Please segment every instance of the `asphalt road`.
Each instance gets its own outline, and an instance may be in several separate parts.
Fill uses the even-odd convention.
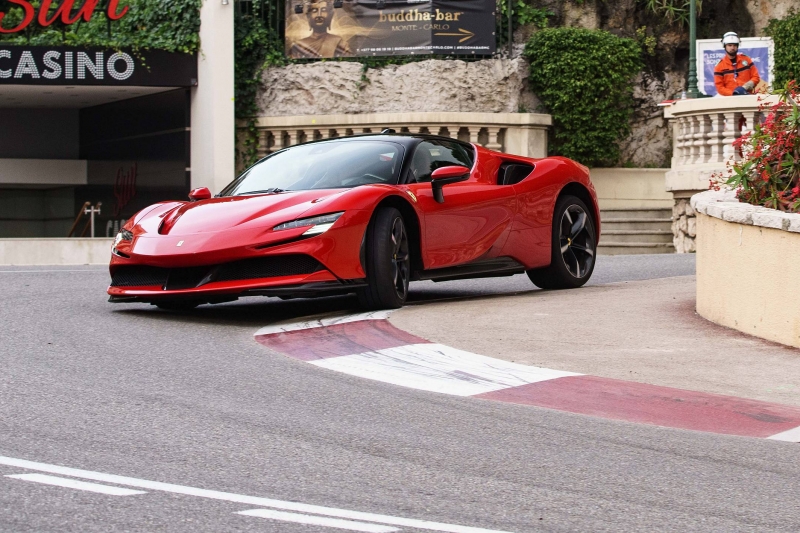
[[[390,531],[390,526],[405,531],[464,529],[397,520],[402,518],[508,531],[685,531],[800,531],[800,448],[793,444],[642,426],[508,404],[415,391],[335,373],[273,354],[252,340],[257,328],[294,317],[355,308],[353,297],[289,301],[253,299],[176,314],[141,305],[106,304],[107,272],[95,267],[3,267],[0,276],[0,531],[336,531],[326,513],[366,531]],[[692,274],[693,256],[601,257],[593,283]],[[501,279],[414,285],[411,299],[420,306],[430,299],[454,298],[452,312],[457,313],[460,298],[533,289],[524,276]],[[133,489],[144,494],[110,495],[37,482],[36,473],[93,483],[94,490]],[[303,525],[288,521],[313,515],[327,525]],[[60,465],[96,473],[64,471],[49,465]],[[288,513],[268,518],[238,513]],[[353,511],[384,516],[354,515]]]

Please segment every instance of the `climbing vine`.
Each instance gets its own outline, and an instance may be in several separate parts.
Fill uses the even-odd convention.
[[[27,45],[126,48],[137,50],[156,49],[172,52],[195,53],[199,48],[200,8],[203,0],[130,0],[120,3],[121,7],[127,5],[129,9],[125,16],[117,20],[110,20],[106,14],[106,2],[100,2],[89,22],[82,19],[74,24],[68,25],[58,22],[46,27],[31,23],[20,33],[0,34],[0,41],[8,44]],[[0,0],[0,10],[6,14],[2,21],[3,28],[13,28],[23,20],[23,9],[6,0]],[[53,2],[50,8],[51,17],[64,2]],[[79,0],[73,7],[72,14],[77,13],[85,3]],[[35,0],[31,2],[37,13],[41,4],[40,0]]]
[[[618,140],[630,132],[630,120],[634,111],[633,88],[634,77],[642,68],[642,46],[634,40],[617,37],[606,31],[575,28],[552,28],[536,32],[527,43],[525,52],[531,63],[530,73],[531,88],[538,95],[553,117],[550,147],[551,153],[570,157],[590,166],[607,166],[615,164],[619,157]]]
[[[784,87],[789,81],[800,79],[800,12],[794,11],[782,19],[772,19],[765,30],[765,34],[772,37],[775,43],[774,68],[775,79],[774,87]]]

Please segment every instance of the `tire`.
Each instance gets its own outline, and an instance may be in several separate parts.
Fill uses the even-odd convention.
[[[187,301],[166,301],[162,302],[154,303],[159,309],[178,312],[185,311],[189,311],[195,308],[199,305],[199,302]]]
[[[360,289],[357,294],[361,306],[368,309],[394,309],[402,307],[406,300],[411,270],[408,234],[401,212],[394,208],[386,207],[378,209],[368,227],[365,242],[365,267],[367,279],[367,287]]]
[[[558,199],[554,212],[551,236],[551,264],[547,267],[527,271],[528,276],[536,287],[549,290],[577,288],[585,284],[591,277],[595,263],[597,243],[594,219],[584,202],[575,196],[565,195]]]

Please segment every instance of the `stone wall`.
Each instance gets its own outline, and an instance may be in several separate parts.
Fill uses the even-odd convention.
[[[462,112],[534,112],[541,107],[538,100],[527,88],[528,65],[521,57],[512,60],[498,59],[467,62],[456,60],[429,60],[401,65],[392,65],[375,69],[366,69],[358,62],[319,62],[266,69],[262,76],[262,81],[258,97],[259,116],[269,116],[349,114],[426,111]]]
[[[673,208],[673,220],[672,224],[673,242],[676,253],[691,253],[696,251],[696,213],[690,202],[690,198],[676,198]]]

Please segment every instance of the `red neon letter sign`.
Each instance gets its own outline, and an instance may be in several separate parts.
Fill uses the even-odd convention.
[[[2,26],[2,21],[6,14],[1,12],[0,13],[0,33],[15,33],[21,31],[30,24],[34,17],[34,7],[26,0],[8,0],[12,3],[17,4],[22,7],[25,14],[19,25],[13,28],[5,29]]]
[[[82,19],[86,22],[90,21],[93,13],[100,0],[85,0],[73,18],[69,18],[76,0],[65,0],[56,7],[55,11],[49,19],[48,16],[54,0],[43,0],[38,15],[37,20],[40,26],[47,27],[51,25],[60,18],[61,22],[66,25],[71,25]],[[22,7],[25,15],[20,24],[13,28],[4,29],[1,24],[5,14],[0,11],[0,33],[14,33],[24,30],[32,21],[35,14],[34,8],[28,0],[8,0]],[[118,0],[110,0],[107,9],[107,15],[110,20],[119,20],[128,12],[129,6],[125,6],[119,11]]]

